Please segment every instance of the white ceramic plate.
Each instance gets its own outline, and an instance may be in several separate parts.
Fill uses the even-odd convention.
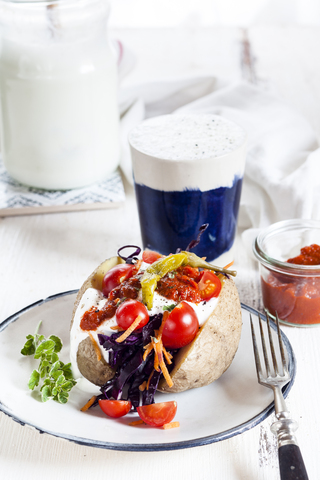
[[[62,405],[52,401],[45,403],[39,402],[36,395],[27,388],[28,379],[37,362],[31,358],[22,356],[20,352],[27,334],[34,333],[39,321],[42,320],[41,333],[47,336],[54,334],[63,339],[64,345],[60,358],[65,362],[69,362],[69,327],[76,291],[71,291],[52,296],[27,307],[4,321],[0,326],[0,383],[1,387],[0,400],[0,409],[22,425],[30,425],[40,431],[84,445],[118,450],[141,451],[171,450],[203,445],[219,441],[240,434],[258,424],[273,411],[273,398],[272,391],[258,384],[256,374],[252,346],[249,317],[250,312],[257,323],[257,312],[248,306],[242,305],[243,329],[239,349],[231,366],[221,378],[209,386],[177,394],[156,394],[156,401],[177,400],[178,410],[175,419],[180,422],[180,427],[169,430],[158,429],[143,425],[136,427],[131,427],[127,424],[138,417],[135,413],[116,420],[107,418],[98,407],[83,414],[80,409],[97,389],[93,387],[91,392],[82,392],[77,385],[71,392],[68,404]],[[295,359],[289,340],[282,334],[292,379],[284,391],[286,397],[291,387],[295,376]],[[272,323],[272,333],[276,337],[275,327]]]

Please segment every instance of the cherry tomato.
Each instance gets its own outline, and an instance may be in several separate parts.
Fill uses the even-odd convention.
[[[102,286],[102,290],[103,294],[107,297],[112,290],[123,282],[123,281],[128,279],[134,275],[136,269],[135,265],[131,264],[118,264],[109,270],[105,275],[103,279]]]
[[[132,405],[130,401],[118,400],[114,400],[102,399],[104,400],[99,400],[99,405],[103,412],[107,415],[114,418],[118,418],[123,416],[127,414],[131,409]]]
[[[137,407],[137,411],[141,419],[146,423],[154,427],[160,427],[166,424],[171,422],[175,416],[177,409],[177,403],[174,401],[170,401],[168,402],[156,403],[154,404]]]
[[[116,312],[116,320],[118,325],[124,330],[128,329],[138,316],[140,316],[141,320],[136,328],[141,328],[148,323],[149,319],[148,311],[144,304],[136,300],[130,299],[122,303],[118,308]]]
[[[187,303],[183,301],[175,307],[169,315],[166,321],[163,329],[162,338],[163,344],[165,347],[173,349],[180,348],[190,343],[195,337],[199,329],[199,322],[196,314],[192,307]]]
[[[142,258],[143,262],[150,264],[154,263],[157,260],[163,257],[162,256],[162,255],[157,252],[153,251],[145,250],[147,251],[143,251]]]
[[[198,285],[202,300],[206,301],[218,296],[221,290],[221,282],[219,278],[212,272],[208,270],[205,270]]]

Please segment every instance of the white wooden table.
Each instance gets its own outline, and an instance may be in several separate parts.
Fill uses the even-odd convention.
[[[187,74],[212,74],[236,79],[241,77],[274,90],[306,117],[320,136],[320,66],[318,60],[320,32],[317,28],[286,28],[256,27],[244,32],[240,29],[120,30],[112,34],[127,44],[137,56],[137,66],[125,80],[126,84],[164,77],[171,78]],[[243,434],[224,441],[207,446],[175,451],[152,453],[121,452],[81,446],[43,434],[18,424],[4,414],[0,414],[0,479],[34,479],[43,476],[47,479],[105,479],[130,480],[134,478],[181,479],[275,480],[279,478],[276,443],[269,429],[271,418]],[[1,321],[23,307],[52,294],[78,288],[95,266],[125,243],[141,244],[133,189],[125,182],[127,200],[120,209],[0,218],[0,261]],[[297,357],[297,378],[288,398],[288,405],[294,418],[299,421],[298,438],[311,480],[319,478],[317,457],[320,450],[320,419],[318,398],[320,393],[318,366],[320,362],[320,329],[302,329],[283,327]],[[257,265],[246,255],[239,234],[236,242],[237,284],[242,302],[258,309],[262,308],[258,279]]]

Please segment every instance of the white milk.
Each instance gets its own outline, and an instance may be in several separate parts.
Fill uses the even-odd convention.
[[[71,39],[58,35],[49,35],[43,42],[39,34],[39,41],[21,36],[3,37],[0,61],[1,125],[2,155],[7,171],[16,179],[22,183],[36,187],[47,189],[67,189],[88,185],[107,176],[117,167],[119,159],[119,125],[117,99],[117,74],[115,61],[106,39],[94,33],[81,35],[82,31],[77,24],[78,32]]]

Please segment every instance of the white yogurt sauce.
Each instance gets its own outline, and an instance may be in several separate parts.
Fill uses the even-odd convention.
[[[73,373],[75,380],[82,377],[77,365],[77,353],[79,345],[84,339],[88,337],[88,331],[81,330],[80,323],[84,313],[92,307],[96,307],[100,309],[106,304],[107,298],[99,291],[93,288],[88,288],[84,294],[75,313],[74,319],[70,335],[70,357]],[[194,310],[198,318],[199,326],[202,326],[216,307],[220,297],[213,298],[206,302],[201,302],[197,304],[191,302],[187,302]],[[99,343],[98,334],[110,335],[117,332],[110,327],[117,325],[115,315],[111,318],[106,320],[95,330],[90,332],[100,347],[101,352],[107,363],[109,359],[108,352]],[[150,316],[163,312],[163,306],[175,304],[175,302],[162,296],[155,291],[153,301],[153,306],[151,310],[147,310]],[[141,301],[141,290],[137,300]]]

